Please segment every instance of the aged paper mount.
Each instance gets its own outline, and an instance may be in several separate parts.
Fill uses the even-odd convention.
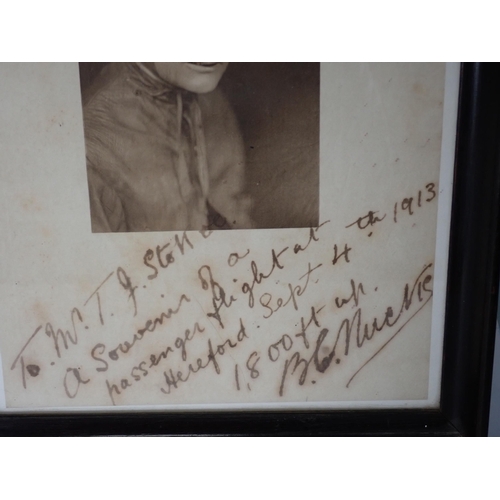
[[[455,125],[458,96],[458,64],[329,64],[321,64],[320,153],[320,221],[317,227],[296,229],[98,234],[91,233],[78,68],[76,64],[5,64],[0,66],[2,110],[0,125],[1,151],[2,267],[0,271],[0,341],[5,411],[69,409],[102,410],[158,409],[435,407],[439,392]]]

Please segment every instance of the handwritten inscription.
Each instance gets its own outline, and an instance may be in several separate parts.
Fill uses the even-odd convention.
[[[282,244],[259,248],[245,243],[239,248],[218,246],[217,258],[205,252],[214,238],[212,231],[174,234],[160,244],[144,249],[139,262],[131,266],[121,262],[105,276],[89,294],[76,299],[66,315],[28,326],[24,342],[10,363],[10,370],[17,378],[24,391],[38,391],[44,383],[57,393],[60,401],[85,406],[90,399],[100,405],[125,405],[143,401],[157,403],[212,401],[211,392],[227,394],[226,401],[259,391],[278,401],[297,394],[307,400],[306,388],[327,387],[335,381],[348,391],[363,381],[364,369],[385,352],[432,299],[433,263],[428,261],[413,262],[400,282],[376,283],[360,274],[359,247],[349,236],[354,231],[369,236],[372,243],[375,229],[404,222],[405,218],[414,217],[436,200],[437,187],[432,181],[408,196],[400,197],[351,218],[339,239],[332,233],[330,220],[306,230],[298,230]],[[198,399],[189,399],[193,390]]]
[[[424,189],[419,190],[416,196],[405,197],[401,200],[394,203],[393,214],[393,222],[398,224],[398,213],[400,214],[414,215],[415,211],[423,207],[423,205],[434,201],[437,195],[435,182],[426,184]],[[356,227],[361,230],[368,229],[368,237],[371,237],[373,233],[370,229],[377,224],[385,220],[387,216],[386,212],[382,213],[370,210],[367,214],[360,217],[356,220],[344,227],[349,228]]]

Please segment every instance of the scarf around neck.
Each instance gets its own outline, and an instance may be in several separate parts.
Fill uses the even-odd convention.
[[[177,158],[175,169],[181,191],[181,195],[185,195],[182,179],[190,178],[189,173],[183,170],[189,169],[182,150],[183,123],[187,129],[187,137],[191,145],[191,151],[194,157],[195,169],[205,203],[208,199],[209,185],[209,180],[207,154],[201,111],[196,94],[177,87],[164,80],[144,63],[130,63],[129,67],[133,78],[148,95],[155,99],[172,104],[176,106],[176,118]]]

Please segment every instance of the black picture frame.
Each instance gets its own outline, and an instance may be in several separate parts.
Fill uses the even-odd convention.
[[[156,435],[293,436],[487,436],[493,359],[499,264],[500,146],[500,63],[464,63],[461,67],[461,75],[448,276],[441,400],[438,409],[291,411],[211,411],[195,412],[45,413],[0,413],[0,434],[14,436]]]

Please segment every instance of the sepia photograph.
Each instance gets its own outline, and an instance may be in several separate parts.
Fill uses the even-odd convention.
[[[231,229],[298,228],[316,226],[319,221],[319,103],[320,63],[79,63],[80,74],[92,232],[132,232]]]

